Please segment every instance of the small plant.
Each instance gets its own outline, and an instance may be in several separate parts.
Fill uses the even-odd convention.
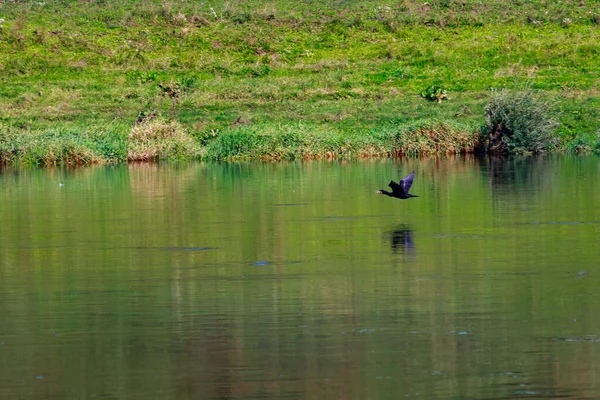
[[[142,83],[154,82],[158,77],[158,75],[156,72],[148,71],[131,71],[127,73],[128,78],[135,80],[140,79],[138,80]]]
[[[157,117],[157,114],[155,110],[154,110],[146,112],[147,111],[141,111],[138,115],[137,120],[136,118],[135,124],[139,124],[150,121],[151,120]]]
[[[169,83],[158,83],[158,87],[161,91],[163,95],[173,98],[178,98],[182,91],[179,82],[171,82]]]
[[[236,13],[232,15],[231,16],[231,20],[236,24],[242,24],[250,22],[252,18],[250,14],[245,12],[239,12],[241,13]]]
[[[172,80],[168,83],[159,83],[158,87],[162,92],[166,96],[173,98],[177,98],[183,93],[189,90],[193,85],[195,81],[194,78],[188,77],[184,77],[178,80]]]
[[[485,115],[487,138],[487,148],[488,152],[501,153],[536,154],[555,147],[557,143],[554,133],[559,125],[558,120],[552,115],[553,103],[543,99],[530,89],[515,92],[506,90],[495,92],[490,103],[486,106]]]
[[[428,101],[434,101],[440,103],[445,100],[448,100],[447,93],[446,89],[438,85],[431,85],[419,94]]]

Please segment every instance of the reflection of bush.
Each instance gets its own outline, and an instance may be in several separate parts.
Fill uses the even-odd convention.
[[[496,153],[515,153],[519,154],[540,153],[555,147],[557,143],[553,135],[558,125],[558,120],[551,115],[552,103],[542,99],[532,91],[528,90],[515,92],[504,90],[494,93],[491,101],[486,107],[485,116],[487,132],[487,150]]]

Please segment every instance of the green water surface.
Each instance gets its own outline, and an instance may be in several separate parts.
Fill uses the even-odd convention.
[[[600,159],[594,156],[516,159],[461,158],[393,161],[284,163],[137,165],[73,169],[7,169],[0,171],[0,399],[425,399],[600,398]],[[412,191],[421,197],[404,201],[374,194],[413,170],[417,171]]]

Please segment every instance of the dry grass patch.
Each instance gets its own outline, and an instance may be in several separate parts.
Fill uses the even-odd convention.
[[[128,137],[128,146],[127,161],[147,161],[171,158],[193,158],[201,156],[200,151],[200,147],[181,124],[161,118],[146,120],[134,126]]]
[[[441,155],[471,153],[475,151],[480,145],[480,135],[476,134],[441,123],[438,124],[422,126],[414,130],[410,130],[400,135],[398,139],[398,146],[396,149],[396,155]]]

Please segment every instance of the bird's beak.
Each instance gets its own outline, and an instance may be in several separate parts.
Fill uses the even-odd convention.
[[[378,194],[382,194],[382,192],[383,191],[379,190],[374,193]]]

